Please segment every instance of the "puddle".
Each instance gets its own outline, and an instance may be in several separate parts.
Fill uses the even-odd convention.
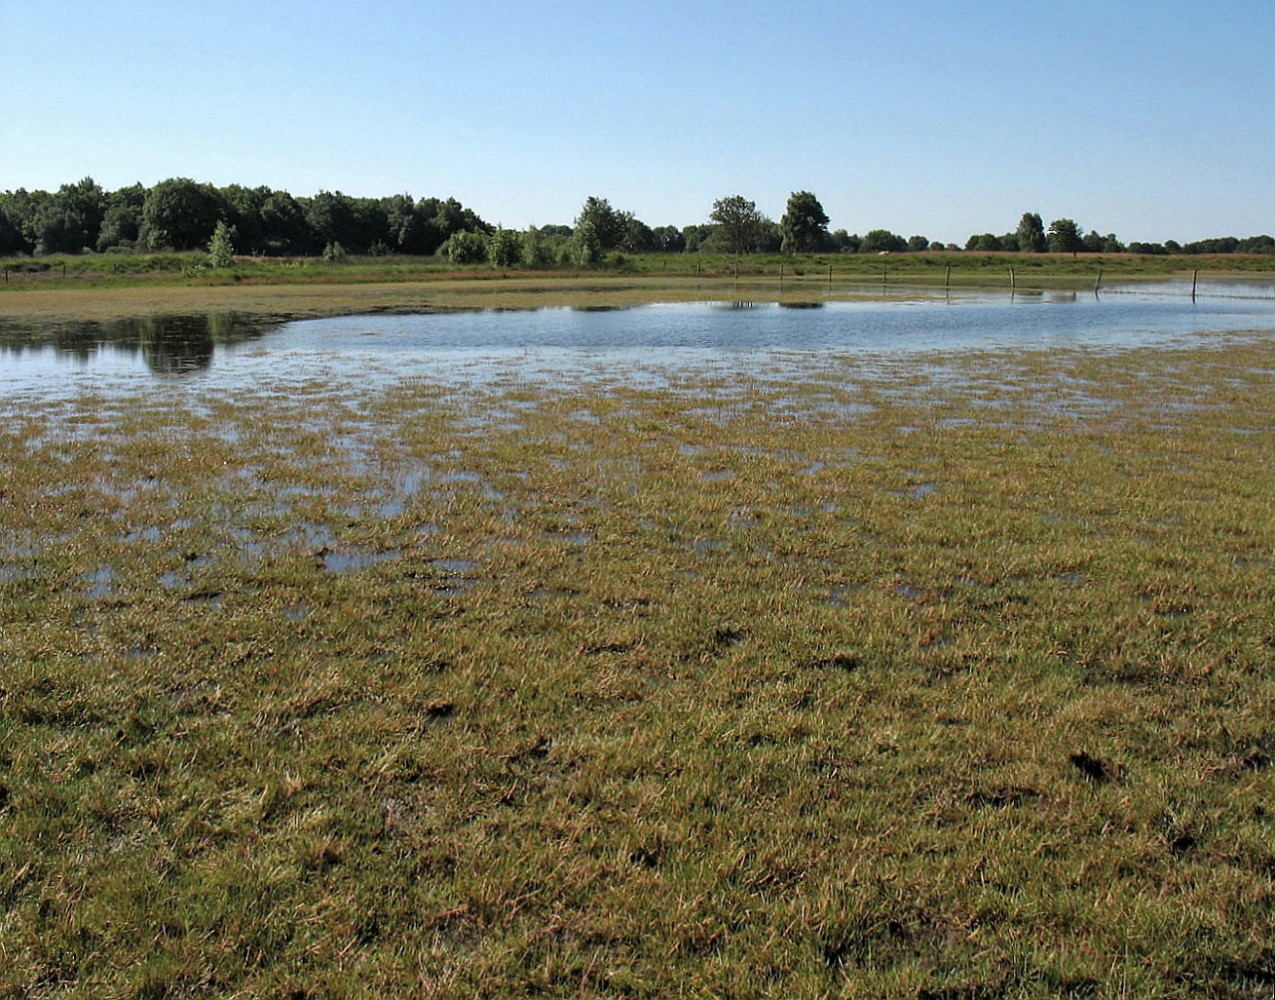
[[[556,542],[565,543],[572,546],[583,547],[593,541],[593,534],[586,532],[572,532],[570,533],[547,533],[544,537],[548,540]]]
[[[376,551],[358,548],[352,548],[341,550],[327,550],[320,552],[324,569],[328,572],[336,574],[343,574],[361,571],[383,562],[389,561],[399,557],[401,553],[397,551]]]
[[[113,587],[114,573],[111,567],[105,566],[85,575],[85,580],[89,585],[86,592],[89,599],[100,600],[113,596]]]

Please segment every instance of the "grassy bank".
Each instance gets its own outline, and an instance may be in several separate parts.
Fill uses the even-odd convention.
[[[940,291],[947,287],[1004,289],[1093,288],[1100,278],[1106,283],[1190,278],[1197,269],[1206,280],[1275,280],[1275,260],[1269,256],[1179,256],[922,253],[885,256],[832,255],[794,260],[776,256],[649,255],[626,258],[622,267],[582,272],[494,271],[485,267],[453,268],[434,258],[382,257],[325,262],[314,259],[237,259],[234,268],[209,270],[203,254],[93,255],[0,261],[9,272],[0,288],[0,318],[100,320],[162,312],[237,311],[271,319],[365,311],[409,311],[435,307],[523,308],[540,305],[619,305],[647,302],[749,297],[764,301],[820,300],[873,295],[901,287]]]
[[[172,381],[131,397],[0,400],[0,608],[0,997],[578,997],[1269,997],[1275,977],[1275,625],[1271,340],[1234,337],[1195,350],[966,356],[867,369],[848,359],[792,384],[696,375],[661,391],[628,384],[460,388],[421,379],[350,390],[329,384],[217,394]]]

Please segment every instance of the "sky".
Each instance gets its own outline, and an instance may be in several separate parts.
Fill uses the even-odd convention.
[[[961,244],[973,233],[1014,231],[1023,212],[1074,219],[1084,229],[1150,242],[1275,233],[1275,0],[854,0],[798,2],[505,2],[222,0],[0,0],[0,56],[6,93],[0,104],[0,190],[52,189],[90,175],[107,190],[174,177],[284,189],[299,197],[327,189],[355,196],[454,196],[489,222],[515,228],[573,221],[587,196],[599,196],[653,226],[705,223],[715,200],[739,193],[777,221],[792,191],[813,191],[837,229],[860,233],[879,228]]]

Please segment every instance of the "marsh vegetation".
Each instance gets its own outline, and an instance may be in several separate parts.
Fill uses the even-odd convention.
[[[58,394],[27,390],[0,399],[0,901],[0,996],[299,996],[1268,997],[1274,977],[1275,515],[1275,398],[1270,333],[1231,332],[1153,347],[977,349],[871,359],[834,351],[794,366],[670,368],[657,385],[612,367],[589,379],[533,380],[512,366],[476,384],[425,370],[363,380],[321,372],[233,387],[193,377]]]

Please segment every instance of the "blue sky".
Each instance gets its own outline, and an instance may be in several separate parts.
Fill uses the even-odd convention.
[[[571,222],[588,194],[602,196],[653,226],[705,222],[715,198],[741,193],[777,220],[791,191],[813,190],[837,227],[860,233],[875,228],[962,244],[971,233],[1012,231],[1025,210],[1133,241],[1275,232],[1275,0],[1104,0],[755,2],[521,3],[353,2],[0,0],[0,54],[7,96],[0,106],[0,189],[52,189],[90,174],[107,189],[181,175],[218,184],[267,185],[304,196],[325,189],[360,195],[455,196],[490,222],[513,227]]]

